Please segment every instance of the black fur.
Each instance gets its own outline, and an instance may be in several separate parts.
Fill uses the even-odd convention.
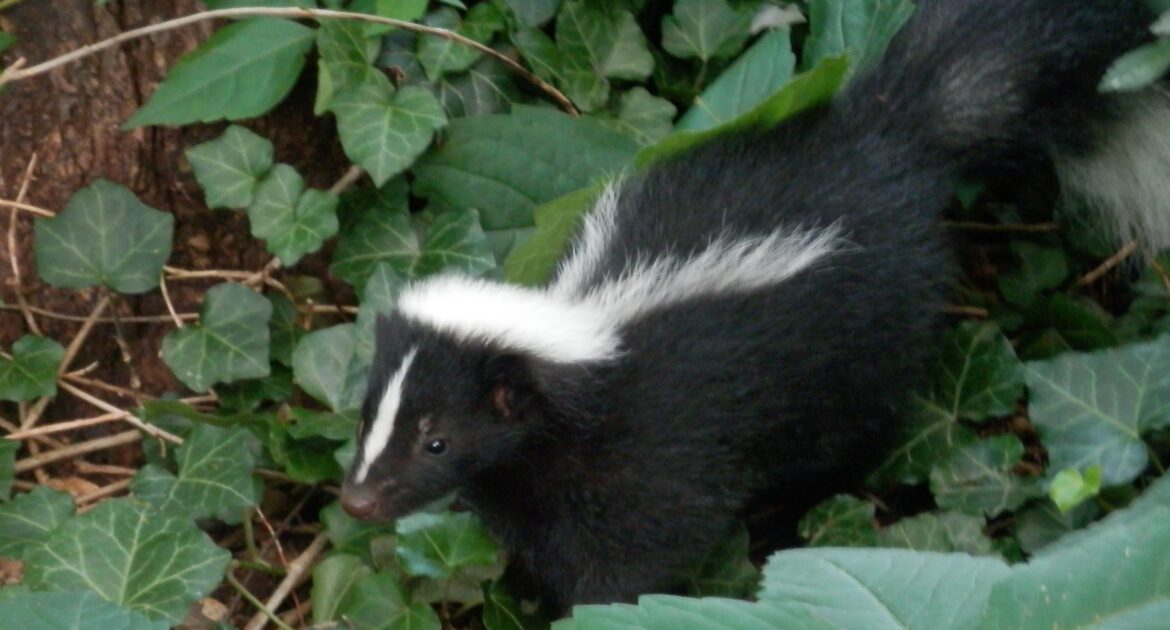
[[[573,604],[635,600],[638,594],[670,588],[675,576],[705,554],[754,498],[775,494],[802,506],[858,481],[874,466],[895,426],[895,407],[916,379],[952,267],[937,225],[959,177],[1041,149],[1091,150],[1090,124],[1110,117],[1112,109],[1094,90],[1109,61],[1146,40],[1151,15],[1140,0],[920,0],[918,10],[878,65],[857,77],[833,103],[766,131],[721,139],[633,177],[621,189],[617,235],[592,283],[618,275],[639,258],[699,251],[724,229],[744,235],[767,234],[781,224],[816,229],[839,223],[850,245],[788,280],[751,294],[700,298],[650,312],[622,328],[623,354],[616,362],[558,366],[503,348],[457,342],[397,315],[381,324],[369,404],[373,405],[408,347],[419,347],[394,437],[363,488],[349,482],[345,492],[380,496],[377,516],[394,518],[456,488],[512,553],[511,573],[558,612]],[[447,453],[431,457],[419,451],[418,419],[425,414],[438,424],[430,432],[451,442]]]

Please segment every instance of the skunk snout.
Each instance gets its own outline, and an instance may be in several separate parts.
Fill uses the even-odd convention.
[[[373,517],[377,510],[377,496],[371,490],[357,487],[343,487],[341,499],[341,505],[344,511],[351,516],[358,519],[367,519]]]

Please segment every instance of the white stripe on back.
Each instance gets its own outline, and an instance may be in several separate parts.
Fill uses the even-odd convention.
[[[361,463],[356,472],[354,480],[357,484],[363,482],[369,471],[371,465],[384,450],[389,443],[402,397],[404,383],[409,369],[419,348],[413,346],[405,355],[399,368],[389,380],[376,412],[374,420],[365,438],[360,455]]]

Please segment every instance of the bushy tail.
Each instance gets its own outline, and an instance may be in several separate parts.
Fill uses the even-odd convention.
[[[1111,221],[1118,239],[1139,241],[1147,253],[1170,247],[1170,100],[1161,89],[1123,96],[1099,94],[1097,87],[1106,70],[1121,55],[1152,39],[1149,26],[1155,17],[1143,0],[917,0],[918,10],[892,43],[882,61],[852,85],[843,99],[848,107],[863,107],[866,99],[890,99],[889,111],[907,119],[915,135],[973,170],[1021,151],[1047,150],[1053,157],[1065,191],[1089,201]]]

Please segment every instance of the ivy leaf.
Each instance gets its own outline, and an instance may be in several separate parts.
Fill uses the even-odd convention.
[[[677,124],[677,129],[699,131],[724,124],[747,112],[764,101],[782,87],[792,78],[796,61],[791,45],[789,31],[785,28],[764,35],[706,88]]]
[[[503,4],[507,6],[522,26],[537,27],[549,21],[555,16],[561,0],[503,0]]]
[[[750,13],[733,9],[725,0],[678,0],[674,6],[672,14],[662,18],[662,47],[672,55],[681,58],[697,58],[705,63],[713,59],[733,56],[739,52],[750,35],[752,17]]]
[[[368,365],[355,360],[358,346],[357,327],[353,324],[343,324],[308,333],[298,344],[293,354],[294,380],[304,391],[318,400],[327,404],[337,413],[359,408],[365,392]]]
[[[739,524],[732,533],[717,544],[702,562],[692,569],[687,576],[687,591],[689,595],[697,597],[720,597],[747,598],[753,596],[758,588],[761,577],[760,572],[751,561],[749,557],[749,538],[747,528]]]
[[[0,31],[0,53],[2,53],[10,47],[17,41],[15,37],[9,33]]]
[[[194,51],[180,59],[144,106],[125,123],[125,129],[162,124],[181,125],[196,122],[210,122],[223,119],[236,120],[260,116],[280,102],[291,90],[304,65],[305,56],[314,43],[314,31],[293,21],[267,18],[240,21],[223,27]]]
[[[1098,495],[1101,489],[1101,468],[1096,465],[1086,470],[1083,476],[1080,470],[1070,469],[1061,471],[1053,477],[1049,490],[1049,495],[1055,505],[1064,513],[1076,508],[1087,500]]]
[[[522,28],[510,33],[511,41],[528,63],[533,72],[542,79],[564,86],[567,80],[563,70],[566,64],[565,56],[553,41],[542,30],[531,28]]]
[[[272,359],[288,366],[292,366],[292,354],[300,338],[304,336],[305,332],[297,323],[299,314],[296,304],[286,296],[281,293],[273,293],[265,296],[272,306],[272,315],[269,323],[270,339],[270,354]]]
[[[164,264],[171,252],[174,221],[172,216],[142,204],[133,193],[124,187],[105,180],[97,180],[91,185],[76,192],[61,212],[51,219],[38,219],[35,226],[35,254],[39,276],[45,282],[56,287],[76,289],[103,285],[119,293],[134,294],[146,292],[156,287]]]
[[[196,180],[204,190],[206,202],[209,208],[244,208],[252,204],[253,196],[260,181],[273,166],[274,147],[270,141],[241,126],[231,124],[219,138],[188,148],[185,154],[193,169]]]
[[[636,145],[632,140],[593,120],[577,119],[550,109],[517,105],[510,114],[457,119],[446,129],[444,145],[424,156],[415,166],[414,192],[430,199],[433,204],[457,210],[472,208],[479,210],[482,227],[491,239],[496,256],[503,259],[517,238],[527,234],[533,224],[533,210],[536,206],[583,187],[600,177],[618,172],[631,164]]]
[[[1101,466],[1101,483],[1105,486],[1116,486],[1132,481],[1144,470],[1148,462],[1148,451],[1141,437],[1144,432],[1170,426],[1170,336],[1151,342],[1091,353],[1063,355],[1049,361],[1029,363],[1026,377],[1030,395],[1030,416],[1049,454],[1049,468],[1054,471]]]
[[[761,628],[798,628],[802,630],[827,630],[843,627],[829,624],[806,611],[797,611],[790,606],[774,602],[755,603],[723,598],[695,598],[661,595],[644,595],[639,597],[637,606],[628,604],[577,606],[573,609],[573,617],[555,622],[553,630],[588,630],[618,628],[626,629],[659,628],[716,628],[720,630],[755,630]]]
[[[37,486],[29,493],[16,496],[11,502],[0,505],[0,557],[21,558],[26,550],[32,548],[42,541],[54,530],[73,515],[75,509],[73,499],[69,494],[51,489],[45,486]],[[0,442],[0,451],[8,444],[20,445],[16,442]]]
[[[60,591],[92,590],[107,600],[145,614],[149,618],[177,625],[183,620],[191,603],[209,594],[220,582],[231,556],[227,550],[221,549],[187,517],[170,516],[154,511],[144,504],[124,499],[102,501],[91,511],[68,520],[49,535],[44,544],[26,552],[25,583],[32,589]]]
[[[665,99],[652,96],[644,87],[636,87],[622,94],[618,118],[606,121],[610,127],[633,138],[641,146],[651,145],[669,134],[673,126],[672,122],[677,110],[674,105]]]
[[[441,271],[457,270],[472,276],[479,275],[495,266],[495,261],[490,244],[479,222],[479,215],[474,209],[441,213],[427,226],[424,237],[420,239],[408,214],[404,212],[382,213],[368,213],[340,238],[331,272],[357,287],[362,287],[379,264],[387,264],[404,278],[419,278]]]
[[[418,39],[418,59],[430,81],[438,81],[444,74],[466,70],[482,57],[481,52],[449,39],[437,37],[423,37]],[[457,12],[447,8],[440,8],[425,20],[427,25],[451,30],[481,44],[487,44],[496,32],[504,29],[505,25],[502,15],[496,7],[488,3],[474,5],[461,21]]]
[[[340,619],[339,608],[348,595],[360,580],[374,573],[358,556],[346,554],[334,554],[313,567],[311,599],[314,624],[323,624]]]
[[[399,584],[394,574],[387,571],[360,577],[338,607],[338,614],[357,628],[372,630],[440,630],[442,624],[435,610],[425,602],[412,602]]]
[[[341,20],[323,20],[317,32],[316,41],[319,58],[318,64],[319,74],[316,97],[314,103],[314,113],[319,115],[330,109],[335,94],[361,84],[375,71],[372,66],[378,50],[378,40],[370,37],[367,29],[370,25],[355,21]]]
[[[337,447],[336,443],[316,437],[309,437],[305,439],[295,439],[282,423],[272,422],[269,427],[266,443],[268,453],[276,464],[291,478],[303,484],[314,484],[326,481],[340,481],[343,471],[333,456],[333,450]]]
[[[284,401],[293,395],[292,375],[290,370],[283,366],[274,366],[269,376],[261,378],[244,380],[217,388],[220,408],[229,412],[242,413],[255,411],[265,402]]]
[[[241,285],[232,283],[220,283],[206,292],[198,325],[191,325],[172,331],[163,339],[162,356],[167,365],[182,382],[194,391],[205,393],[213,384],[267,376],[270,372],[268,322],[272,312],[271,302]]]
[[[875,507],[872,503],[847,495],[838,495],[822,502],[804,516],[798,524],[798,533],[811,547],[877,547],[877,540],[875,513]]]
[[[473,566],[490,566],[497,562],[499,550],[497,544],[479,519],[470,513],[424,513],[415,514],[398,520],[396,527],[397,536],[396,551],[403,568],[411,575],[442,579],[449,577],[458,569]]]
[[[559,61],[562,88],[568,97],[584,111],[593,111],[604,105],[609,93],[609,78],[643,80],[653,71],[654,61],[644,36],[633,15],[627,11],[604,10],[590,6],[584,1],[566,1],[557,15],[556,28],[557,48],[561,53]],[[539,43],[529,35],[526,42],[530,44]]]
[[[448,118],[476,116],[506,112],[511,108],[512,104],[520,101],[520,93],[509,71],[494,59],[484,58],[465,73],[445,77],[433,86]]]
[[[883,547],[903,548],[918,551],[927,551],[948,553],[957,552],[987,556],[999,556],[992,543],[984,532],[985,520],[980,517],[950,511],[926,513],[903,519],[879,531],[878,542]]]
[[[148,502],[161,511],[196,519],[213,517],[230,524],[240,523],[247,509],[257,505],[262,488],[261,482],[252,475],[254,463],[246,441],[248,430],[241,428],[220,428],[200,423],[176,450],[178,476],[152,464],[145,465],[132,480],[131,489],[136,497]]]
[[[12,345],[12,358],[0,357],[0,400],[25,401],[45,396],[55,396],[57,392],[56,383],[58,370],[65,354],[64,348],[57,342],[51,339],[32,335],[24,335]]]
[[[547,282],[557,262],[562,256],[582,217],[594,203],[601,190],[600,184],[583,188],[541,205],[533,211],[537,231],[513,250],[506,261],[506,278],[511,282],[532,286],[537,286]]]
[[[1163,38],[1135,49],[1115,61],[1100,82],[1099,89],[1103,92],[1127,92],[1140,90],[1153,84],[1170,69],[1170,39]]]
[[[501,581],[494,581],[483,586],[483,603],[482,620],[486,630],[543,630],[549,628],[549,621],[538,611],[527,612]]]
[[[1069,272],[1064,251],[1058,248],[1042,246],[1022,241],[1012,241],[1011,248],[1020,266],[998,278],[1000,291],[1009,302],[1021,306],[1029,306],[1037,302],[1044,291],[1057,288],[1067,279]]]
[[[21,446],[20,442],[9,440],[0,440],[0,501],[8,501],[15,478],[15,464],[16,454],[19,450]]]
[[[0,600],[0,617],[12,628],[67,630],[166,630],[169,626],[165,621],[152,621],[144,615],[104,600],[96,594],[88,591],[71,592],[46,592],[28,593],[14,598]]]
[[[1039,495],[1044,490],[1037,480],[1012,474],[1012,469],[1023,458],[1024,446],[1014,434],[1005,434],[975,441],[945,454],[930,472],[930,489],[939,508],[957,510],[968,514],[994,516],[1019,507],[1029,499]]]
[[[1094,502],[1085,502],[1063,514],[1052,501],[1036,501],[1015,513],[1016,535],[1023,550],[1033,554],[1069,533],[1083,528],[1096,519],[1101,511]]]
[[[435,131],[444,127],[447,121],[440,104],[431,93],[421,87],[408,87],[395,91],[388,78],[380,73],[368,74],[360,84],[336,95],[333,102],[333,109],[337,117],[339,135],[347,156],[369,172],[376,185],[380,186],[390,178],[406,169],[429,146]]]
[[[805,67],[811,67],[823,59],[847,54],[852,61],[853,69],[863,68],[881,58],[889,43],[914,12],[914,4],[909,0],[810,0],[809,5],[810,33],[805,42],[802,60]]]
[[[311,189],[305,191],[303,179],[295,169],[285,164],[277,164],[257,187],[254,201],[247,210],[253,235],[266,241],[268,251],[277,256],[285,267],[293,266],[306,254],[317,251],[327,239],[335,235],[338,229],[336,210],[339,198],[333,193]]]

